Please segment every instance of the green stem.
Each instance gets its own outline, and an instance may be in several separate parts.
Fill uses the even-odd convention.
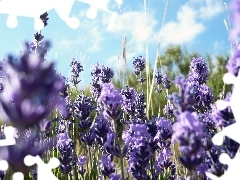
[[[116,135],[115,138],[117,144],[120,152],[120,160],[121,170],[122,180],[126,179],[124,177],[124,164],[122,150],[120,144],[119,139],[117,135],[116,128],[116,122],[117,121],[113,120],[114,123],[113,124],[114,130]]]

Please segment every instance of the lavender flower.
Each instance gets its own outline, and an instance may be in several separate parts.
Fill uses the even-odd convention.
[[[44,24],[44,27],[48,25],[47,21],[49,20],[48,15],[48,14],[46,11],[44,14],[40,15],[40,18]]]
[[[129,128],[128,130],[123,132],[122,140],[123,139],[125,144],[129,147],[128,157],[128,161],[129,167],[128,169],[136,179],[149,179],[149,175],[147,173],[147,169],[149,169],[149,161],[152,156],[153,156],[152,149],[149,143],[153,140],[152,139],[151,135],[148,133],[148,129],[146,124],[129,124]]]
[[[101,71],[100,78],[103,84],[104,83],[109,83],[113,77],[114,75],[114,74],[113,70],[108,67],[102,66]]]
[[[78,168],[78,170],[79,174],[84,175],[84,174],[86,171],[86,170],[83,166],[86,164],[87,160],[85,156],[78,156],[77,164]]]
[[[120,175],[112,173],[111,175],[110,173],[109,180],[120,180]]]
[[[122,97],[120,94],[119,90],[114,87],[111,83],[107,83],[109,84],[103,84],[101,94],[98,100],[98,103],[102,111],[105,118],[111,120],[118,120],[121,114],[121,109]]]
[[[197,102],[195,106],[195,109],[203,109],[205,111],[211,108],[211,104],[214,98],[214,96],[212,90],[205,84],[203,84],[198,86],[196,94],[196,98]]]
[[[154,164],[154,168],[156,169],[156,175],[158,176],[159,174],[163,174],[163,173],[168,171],[168,169],[170,169],[170,173],[167,178],[165,175],[164,179],[169,178],[171,180],[175,180],[176,178],[176,170],[175,166],[172,161],[171,158],[171,154],[172,156],[171,150],[168,148],[164,148],[164,149],[160,151],[156,160]],[[166,172],[165,174],[167,174]]]
[[[76,116],[80,121],[87,120],[89,117],[91,113],[95,108],[93,100],[89,97],[87,97],[84,93],[83,91],[82,94],[77,97],[74,103],[74,111]]]
[[[174,114],[177,115],[181,113],[181,112],[188,111],[192,112],[195,111],[194,106],[196,103],[196,97],[197,87],[193,85],[188,85],[187,82],[184,77],[180,75],[181,76],[179,76],[175,78],[175,82],[178,87],[179,91],[179,93],[172,93],[169,98],[177,109],[175,111],[174,109]]]
[[[240,48],[238,47],[234,52],[233,56],[231,56],[231,57],[227,62],[226,67],[227,71],[235,76],[238,76],[238,72],[240,67]]]
[[[72,71],[71,69],[72,74],[71,76],[71,80],[70,80],[73,84],[75,86],[81,81],[79,80],[78,80],[80,72],[84,71],[83,70],[83,67],[78,60],[77,62],[75,58],[73,58],[70,67],[71,65]]]
[[[84,96],[84,92],[82,92],[82,94],[78,96],[74,103],[74,111],[76,116],[79,120],[79,122],[78,127],[83,130],[85,131],[89,129],[92,124],[92,122],[89,116],[95,108],[95,106],[93,100],[85,95]]]
[[[126,114],[130,115],[132,117],[134,116],[135,110],[135,106],[136,96],[137,92],[133,89],[135,88],[129,88],[127,85],[126,88],[121,90],[122,97],[123,101],[122,104],[122,108]]]
[[[139,75],[141,71],[142,72],[145,68],[146,60],[141,56],[140,56],[136,58],[134,56],[133,60],[134,58],[133,62],[133,66],[135,70],[134,73],[135,75]]]
[[[204,152],[204,148],[201,141],[205,136],[205,134],[202,129],[202,125],[198,120],[197,114],[186,111],[177,116],[178,121],[173,125],[173,129],[174,133],[173,132],[172,140],[173,142],[177,141],[179,143],[179,147],[180,151],[183,154],[179,158],[181,164],[187,168],[191,170],[195,170],[196,167],[201,164],[202,160],[203,162],[202,156]]]
[[[57,147],[60,153],[60,159],[59,157],[60,163],[60,169],[63,174],[69,174],[71,171],[74,164],[74,160],[73,145],[72,139],[69,138],[67,133],[61,133],[57,135],[58,139],[57,143]]]
[[[98,116],[95,121],[95,123],[92,127],[92,128],[94,131],[95,136],[96,140],[97,143],[101,145],[102,145],[106,142],[108,131],[109,133],[110,127],[111,125],[109,121],[108,121],[102,116]]]
[[[161,117],[162,118],[156,118],[156,120],[157,132],[154,138],[154,140],[156,140],[157,141],[160,148],[161,149],[165,148],[166,147],[171,146],[169,145],[171,144],[166,142],[169,141],[172,136],[173,133],[171,121],[167,120],[165,120],[165,119]]]
[[[161,71],[156,71],[156,73],[154,77],[155,83],[156,85],[160,85],[163,81],[163,77],[160,72]]]
[[[8,76],[1,101],[2,106],[10,121],[13,125],[22,128],[30,127],[47,117],[56,105],[62,105],[62,100],[59,96],[59,92],[63,89],[63,83],[61,79],[56,74],[54,69],[53,63],[49,63],[45,62],[43,58],[40,57],[36,54],[30,54],[29,52],[25,51],[23,55],[21,56],[19,61],[15,61],[11,54],[8,58],[8,65],[9,69]]]
[[[115,165],[112,161],[112,159],[111,155],[105,154],[104,153],[99,161],[98,165],[103,175],[109,177],[110,175],[111,174],[115,172]]]
[[[101,93],[102,87],[102,86],[99,81],[99,78],[95,79],[94,78],[91,84],[90,91],[92,93],[92,97],[93,97],[96,102],[99,97]]]
[[[174,108],[173,104],[169,104],[171,105],[165,105],[163,110],[164,114],[165,116],[166,114],[167,119],[170,119],[174,117]]]
[[[232,43],[236,43],[234,42],[238,41],[238,36],[240,35],[240,31],[239,22],[240,16],[239,12],[240,6],[240,2],[237,0],[232,0],[230,4],[230,10],[232,11],[231,16],[231,23],[233,24],[233,28],[230,31],[230,39]]]
[[[162,81],[163,87],[166,89],[170,89],[171,87],[169,77],[165,74],[164,76],[163,74]]]
[[[142,91],[141,93],[137,93],[136,95],[135,106],[135,111],[133,119],[133,122],[143,122],[147,119],[145,111],[146,106],[145,99],[145,95]]]
[[[208,74],[209,72],[204,58],[200,57],[196,58],[193,58],[190,64],[190,71],[188,76],[188,80],[190,83],[193,82],[199,82],[197,83],[202,84],[206,83],[208,76]]]

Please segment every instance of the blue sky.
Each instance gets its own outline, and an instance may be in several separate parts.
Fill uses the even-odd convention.
[[[149,55],[149,59],[152,65],[156,55],[157,45],[159,41],[160,32],[166,0],[146,0],[147,8],[147,23],[145,26],[145,15],[144,0],[124,0],[120,11],[116,0],[109,0],[108,9],[118,13],[117,19],[110,30],[107,29],[111,14],[103,10],[99,10],[96,19],[90,19],[86,17],[86,13],[90,6],[86,3],[81,2],[81,0],[76,0],[71,11],[70,16],[77,17],[80,21],[80,26],[76,29],[72,29],[63,21],[59,17],[57,13],[53,10],[48,12],[50,20],[48,21],[49,25],[41,31],[45,38],[51,41],[53,45],[48,54],[48,60],[55,60],[58,71],[66,76],[70,76],[70,62],[73,57],[82,62],[85,70],[82,74],[82,84],[90,82],[89,70],[92,65],[97,62],[112,68],[116,69],[118,65],[121,67],[122,63],[117,61],[117,55],[121,60],[122,42],[122,35],[125,34],[127,39],[127,61],[130,67],[132,57],[141,55],[146,56],[146,37],[148,41]],[[189,51],[198,51],[204,54],[208,52],[214,57],[218,53],[230,53],[230,46],[228,38],[228,33],[224,24],[224,19],[228,20],[228,13],[224,4],[229,1],[215,0],[169,0],[165,20],[160,39],[160,50],[163,52],[167,45],[172,44],[176,44],[185,45]],[[3,59],[8,53],[12,53],[16,55],[23,49],[23,42],[33,40],[33,35],[36,31],[34,29],[34,22],[33,18],[23,17],[18,17],[18,27],[11,29],[6,26],[6,22],[8,15],[0,13],[0,59]]]

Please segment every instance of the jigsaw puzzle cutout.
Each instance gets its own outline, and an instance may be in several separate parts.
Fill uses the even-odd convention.
[[[46,178],[49,180],[58,180],[58,178],[52,173],[52,169],[56,168],[60,165],[60,161],[56,158],[55,157],[51,158],[48,164],[45,164],[39,156],[33,156],[29,155],[25,157],[24,162],[26,166],[31,166],[35,164],[37,164],[37,179],[40,180],[45,180]],[[24,180],[24,176],[21,172],[17,172],[13,174],[12,179],[15,180]],[[3,160],[1,160],[0,163],[0,170],[5,171],[8,169],[8,165],[7,161]]]
[[[45,180],[46,178],[50,180],[58,180],[56,176],[52,173],[52,169],[56,168],[60,165],[60,161],[56,158],[55,157],[51,158],[48,164],[45,164],[39,156],[33,156],[29,155],[24,158],[24,162],[26,166],[31,166],[35,164],[37,164],[37,179],[40,180]],[[4,128],[4,133],[6,138],[2,140],[0,140],[0,146],[7,146],[14,145],[16,142],[14,137],[15,129],[14,127],[10,126]],[[16,172],[12,175],[12,179],[15,180],[24,180],[24,175],[20,172]],[[2,171],[6,171],[8,168],[8,162],[5,160],[0,160],[0,170]]]
[[[229,73],[227,73],[223,76],[223,80],[225,84],[233,84],[234,88],[231,96],[230,101],[218,100],[216,103],[217,109],[222,110],[230,106],[234,115],[235,119],[236,122],[226,127],[220,132],[214,135],[212,139],[212,141],[214,144],[219,146],[223,144],[224,138],[226,136],[239,143],[240,145],[240,138],[239,134],[240,128],[240,113],[239,109],[240,95],[239,96],[240,88],[240,70],[239,73],[237,77]],[[219,161],[224,164],[228,164],[228,169],[222,176],[218,177],[210,173],[206,172],[206,176],[212,179],[213,180],[225,180],[232,179],[232,176],[239,180],[240,176],[239,166],[240,160],[240,149],[238,149],[238,151],[233,159],[230,158],[228,154],[224,153],[220,154]]]
[[[80,23],[79,19],[75,17],[69,17],[71,11],[75,0],[4,0],[0,0],[0,14],[7,14],[9,15],[7,19],[6,25],[10,28],[15,28],[18,24],[17,16],[27,17],[34,18],[34,29],[37,31],[41,30],[44,26],[44,25],[40,18],[40,15],[51,10],[55,10],[60,18],[67,23],[70,28],[75,29],[79,27]],[[113,25],[116,19],[118,13],[110,11],[107,6],[110,0],[76,0],[77,1],[91,5],[86,14],[89,19],[94,19],[97,15],[97,11],[100,9],[105,11],[111,14],[111,18],[108,27],[109,30]],[[120,8],[122,4],[122,0],[115,0],[118,4]]]
[[[45,179],[52,180],[58,180],[56,176],[52,173],[52,169],[56,168],[60,165],[60,161],[57,158],[53,157],[50,160],[48,164],[45,164],[39,156],[33,156],[29,155],[25,157],[24,161],[25,165],[30,166],[37,164],[37,179],[40,180],[47,180]]]

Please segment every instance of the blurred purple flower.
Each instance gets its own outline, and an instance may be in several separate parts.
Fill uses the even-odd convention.
[[[238,46],[237,50],[236,48],[233,54],[227,62],[226,67],[227,71],[235,76],[238,76],[238,72],[240,67],[240,49]]]
[[[62,106],[64,101],[60,98],[59,94],[63,87],[63,83],[61,79],[56,74],[54,68],[53,63],[47,63],[44,59],[40,57],[36,54],[30,54],[29,52],[25,51],[23,55],[21,56],[19,61],[15,60],[11,55],[8,58],[8,78],[5,85],[1,102],[2,106],[10,121],[13,125],[22,128],[30,127],[47,117],[50,113],[54,109],[56,105]]]
[[[240,19],[240,1],[238,0],[231,0],[229,5],[229,9],[232,11],[231,16],[231,20],[230,18],[232,25],[233,23],[233,27],[230,31],[230,41],[234,44],[238,41],[238,37],[240,34],[240,27],[239,23]]]

